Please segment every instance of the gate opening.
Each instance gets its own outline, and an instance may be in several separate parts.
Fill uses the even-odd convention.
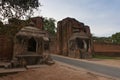
[[[35,52],[36,52],[36,42],[34,38],[32,38],[28,40],[28,51]]]

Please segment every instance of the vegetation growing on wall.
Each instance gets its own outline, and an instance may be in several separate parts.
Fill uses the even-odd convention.
[[[30,21],[28,20],[22,20],[14,18],[12,18],[8,20],[8,24],[2,24],[4,23],[0,22],[0,35],[6,35],[10,37],[14,37],[17,32],[23,27],[24,27],[29,24]],[[51,18],[44,18],[44,20],[43,24],[44,30],[47,30],[51,35],[55,35],[55,28],[56,30],[55,25],[55,19]]]
[[[107,43],[120,44],[120,32],[116,32],[118,33],[113,34],[109,37],[96,37],[94,36],[92,37],[95,42]]]
[[[120,32],[118,32],[116,33],[111,36],[112,38],[113,43],[115,43],[120,44]]]
[[[55,35],[55,28],[56,30],[55,25],[55,19],[51,18],[44,18],[44,23],[43,24],[44,30],[47,30],[51,35]]]
[[[5,35],[9,37],[13,38],[18,31],[27,24],[27,21],[21,20],[14,18],[12,18],[8,20],[9,22],[9,24],[2,24],[4,23],[0,22],[0,35]]]

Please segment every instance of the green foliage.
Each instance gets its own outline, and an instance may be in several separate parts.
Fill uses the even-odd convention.
[[[0,20],[0,27],[4,25],[3,24]]]
[[[28,23],[27,21],[17,19],[13,18],[12,18],[8,20],[9,22],[9,24],[7,24],[3,25],[1,21],[0,24],[0,35],[5,35],[11,38],[13,38],[18,31]]]
[[[44,26],[43,24],[44,30],[47,30],[50,34],[55,35],[55,28],[56,30],[55,25],[55,19],[51,18],[47,19],[49,18],[44,18],[44,24],[43,22]]]
[[[5,35],[10,37],[14,37],[15,35],[19,30],[20,29],[16,26],[12,25],[3,25],[5,26],[1,26],[0,29],[0,35]]]
[[[99,55],[95,54],[93,57],[93,58],[98,59],[111,59],[120,60],[120,57],[113,57],[109,56]]]
[[[5,26],[1,21],[0,24],[0,35],[6,35],[12,38],[13,38],[18,31],[25,26],[29,24],[29,20],[22,20],[14,18],[12,18],[8,20],[9,24],[5,24]],[[44,21],[43,25],[44,23],[44,30],[47,30],[51,35],[55,35],[55,20],[52,18],[48,18],[50,19],[45,18]]]
[[[9,24],[17,26],[21,26],[26,25],[30,22],[27,20],[22,20],[14,18],[9,18],[11,19],[8,19]]]
[[[0,18],[5,18],[3,19],[8,18],[14,18],[12,17],[19,18],[25,16],[31,16],[31,15],[33,12],[33,10],[38,8],[40,4],[39,1],[40,0],[0,0],[0,16],[3,16]]]
[[[115,43],[120,44],[120,32],[116,33],[112,35],[112,39],[113,43]]]
[[[120,44],[120,32],[118,32],[109,37],[96,37],[94,36],[92,37],[95,42],[110,43],[119,44]]]
[[[94,41],[102,43],[112,43],[112,41],[111,37],[92,37]]]

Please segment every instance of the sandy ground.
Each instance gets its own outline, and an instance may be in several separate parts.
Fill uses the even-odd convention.
[[[113,79],[106,77],[94,74],[90,72],[86,71],[82,69],[79,69],[79,70],[71,66],[65,65],[61,63],[56,62],[54,65],[49,66],[45,65],[39,68],[29,69],[27,71],[23,72],[19,72],[19,73],[6,76],[4,76],[0,77],[0,80],[116,80],[114,79]]]

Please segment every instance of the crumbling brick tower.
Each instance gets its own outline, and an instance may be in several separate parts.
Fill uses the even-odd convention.
[[[34,17],[32,18],[31,19],[31,20],[34,24],[34,26],[42,30],[43,30],[43,18],[41,17]]]
[[[76,38],[81,38],[83,41],[86,37],[86,41],[85,39],[86,42],[86,45],[90,47],[87,47],[87,54],[89,52],[90,54],[91,50],[92,47],[90,46],[92,45],[91,42],[91,35],[89,26],[84,25],[84,23],[82,23],[73,18],[68,18],[70,17],[66,18],[62,20],[57,23],[57,53],[61,55],[69,56],[69,54],[71,51],[69,49],[69,42],[71,39],[75,39],[75,43],[76,42]],[[71,54],[76,54],[74,53],[73,53]],[[85,46],[84,44],[83,46]],[[75,44],[74,45],[75,47]]]

